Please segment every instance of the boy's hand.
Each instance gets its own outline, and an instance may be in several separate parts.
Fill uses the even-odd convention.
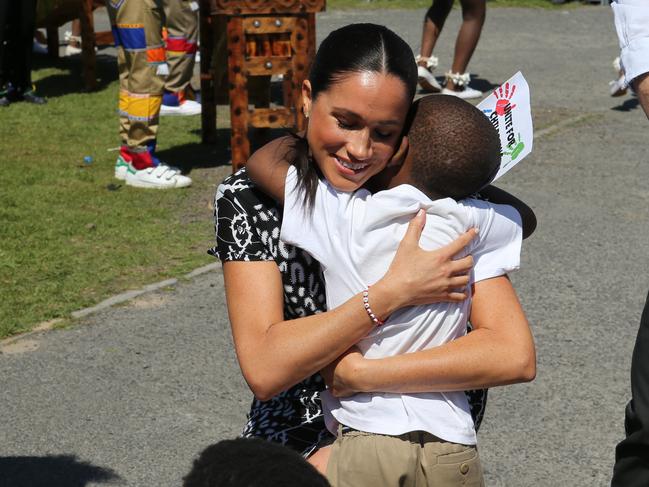
[[[361,367],[365,360],[362,355],[356,347],[351,347],[336,360],[320,371],[331,394],[336,397],[347,397],[352,395],[359,391],[353,387],[353,379],[358,378]]]

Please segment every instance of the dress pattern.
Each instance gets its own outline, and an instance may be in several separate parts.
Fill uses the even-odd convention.
[[[284,290],[284,319],[289,320],[326,311],[326,304],[324,280],[319,263],[305,251],[280,241],[281,211],[274,200],[255,188],[243,168],[223,181],[216,191],[214,209],[216,245],[207,252],[223,261],[275,261],[281,273]],[[320,374],[315,374],[267,401],[253,400],[242,435],[246,437],[259,437],[285,445],[307,456],[324,440],[331,436],[326,429],[319,394],[326,387]],[[477,430],[482,419],[486,402],[486,390],[480,391],[468,391],[467,395]]]
[[[315,314],[326,310],[326,302],[322,272],[319,263],[307,253],[298,248],[285,244],[279,240],[281,225],[281,212],[274,201],[256,189],[248,178],[245,168],[225,179],[216,191],[214,209],[216,245],[208,252],[223,261],[275,261],[282,275],[284,291],[284,318],[288,320]],[[253,400],[242,435],[260,437],[288,446],[306,456],[312,452],[322,440],[330,436],[325,427],[319,393],[326,387],[320,374],[315,374],[267,401]]]

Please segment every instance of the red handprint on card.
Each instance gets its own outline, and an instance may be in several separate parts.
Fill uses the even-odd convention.
[[[511,99],[516,91],[516,85],[512,85],[510,90],[510,83],[506,83],[495,90],[493,94],[497,99],[495,108],[497,115],[502,116],[504,115],[507,107],[511,103]],[[511,110],[517,106],[513,103],[510,108]]]

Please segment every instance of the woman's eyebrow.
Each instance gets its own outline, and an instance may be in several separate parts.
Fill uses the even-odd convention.
[[[348,109],[340,107],[332,107],[332,112],[336,114],[355,119],[359,119],[363,120],[362,116]],[[394,119],[396,120],[383,120],[376,123],[379,125],[390,125],[401,126],[401,121]]]

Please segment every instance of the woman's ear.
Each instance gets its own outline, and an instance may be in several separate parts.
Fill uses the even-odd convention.
[[[311,111],[312,99],[312,93],[310,81],[308,79],[303,81],[302,86],[302,92],[303,112],[305,117],[308,118]]]
[[[401,166],[404,162],[408,152],[409,145],[407,136],[403,136],[399,146],[388,163],[386,167],[392,167]]]

